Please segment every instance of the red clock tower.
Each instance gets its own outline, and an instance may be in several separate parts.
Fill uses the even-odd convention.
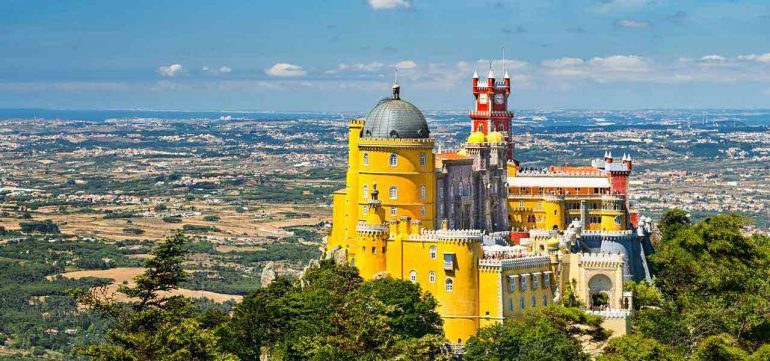
[[[511,121],[513,114],[508,108],[507,104],[510,93],[510,78],[506,69],[502,82],[496,80],[490,64],[490,69],[486,80],[480,81],[478,73],[474,71],[472,83],[475,100],[475,109],[471,110],[469,114],[472,121],[472,131],[480,131],[487,135],[491,132],[496,131],[501,132],[504,136],[508,145],[508,150],[507,154],[508,160],[513,161],[514,146],[512,142],[511,133]]]

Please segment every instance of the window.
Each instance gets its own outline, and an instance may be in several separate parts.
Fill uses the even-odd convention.
[[[519,203],[519,207],[522,208],[524,208],[524,201],[520,201]]]
[[[543,277],[543,287],[547,289],[550,288],[550,275],[548,274],[544,274]]]
[[[453,290],[453,283],[452,279],[447,279],[445,282],[445,291],[448,292],[452,292]]]
[[[527,289],[527,280],[526,276],[522,276],[520,279],[520,291],[526,291]]]
[[[434,271],[430,271],[429,274],[429,281],[431,284],[435,283],[436,279],[436,275]]]
[[[477,128],[477,131],[482,132],[483,132],[483,125],[479,124]]]
[[[369,192],[368,185],[364,185],[363,187],[362,194],[362,198],[367,199],[369,196]]]
[[[616,216],[615,219],[616,226],[617,225],[621,225],[622,223],[622,218],[620,216]]]
[[[420,212],[421,216],[425,216],[426,214],[426,207],[424,206],[422,206]]]
[[[515,292],[516,284],[516,278],[512,276],[509,276],[508,278],[509,292]]]
[[[396,208],[395,207],[391,207],[390,211],[390,215],[392,216],[396,216],[397,214]]]
[[[513,299],[509,299],[509,311],[513,311]]]
[[[371,250],[372,254],[376,254],[376,247],[371,247]]]
[[[418,282],[417,281],[417,274],[415,270],[412,270],[410,273],[410,281],[414,283]]]
[[[369,158],[368,153],[363,153],[363,165],[366,166],[367,166],[369,162]]]
[[[362,214],[364,215],[368,215],[368,206],[364,206],[362,210]]]
[[[548,300],[547,295],[543,295],[542,298],[542,302],[544,307],[548,306]]]
[[[531,298],[531,304],[533,308],[537,307],[536,297],[533,295]]]
[[[426,194],[426,189],[425,185],[421,185],[419,189],[419,194],[421,199],[426,199],[427,193]]]
[[[519,305],[521,310],[525,310],[525,302],[524,297],[521,297],[520,300],[520,305]]]
[[[398,158],[397,154],[393,153],[391,153],[389,159],[389,165],[392,167],[396,167],[398,163]]]
[[[430,259],[436,259],[437,257],[437,247],[435,246],[431,246],[429,249],[429,253]]]
[[[539,283],[539,275],[535,274],[533,274],[532,277],[532,289],[534,290],[538,289]]]
[[[419,161],[420,166],[425,166],[426,164],[426,155],[423,151],[422,153],[421,151]]]
[[[396,186],[391,186],[389,189],[389,195],[390,199],[397,199],[398,197],[398,190]]]

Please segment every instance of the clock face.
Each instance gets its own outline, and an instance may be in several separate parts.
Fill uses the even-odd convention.
[[[496,104],[503,104],[503,103],[505,99],[503,94],[496,94],[494,98]]]
[[[486,104],[488,102],[488,98],[487,94],[480,94],[479,99],[479,103],[484,104]]]

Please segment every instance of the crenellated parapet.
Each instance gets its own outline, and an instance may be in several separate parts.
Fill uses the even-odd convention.
[[[579,262],[586,268],[602,268],[615,269],[623,266],[624,258],[622,254],[612,253],[580,253]]]
[[[434,148],[435,140],[429,136],[428,138],[361,138],[358,143],[359,148],[362,150],[385,150],[389,148],[409,148],[432,149]]]
[[[445,230],[441,229],[437,230],[431,230],[423,229],[421,233],[409,235],[407,239],[410,241],[428,241],[439,242],[454,243],[458,242],[462,243],[477,242],[481,242],[483,238],[483,231],[479,230]]]
[[[479,260],[479,267],[483,270],[501,270],[522,269],[540,267],[548,267],[551,263],[551,258],[548,256],[535,255],[526,253],[522,253],[517,256],[513,256],[511,257],[498,259],[494,258],[483,258]]]

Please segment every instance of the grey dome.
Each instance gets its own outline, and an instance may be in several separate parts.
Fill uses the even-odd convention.
[[[392,98],[387,98],[380,101],[370,112],[366,117],[364,126],[361,137],[365,138],[428,138],[430,132],[425,118],[421,111],[411,103],[399,99],[397,91]]]

